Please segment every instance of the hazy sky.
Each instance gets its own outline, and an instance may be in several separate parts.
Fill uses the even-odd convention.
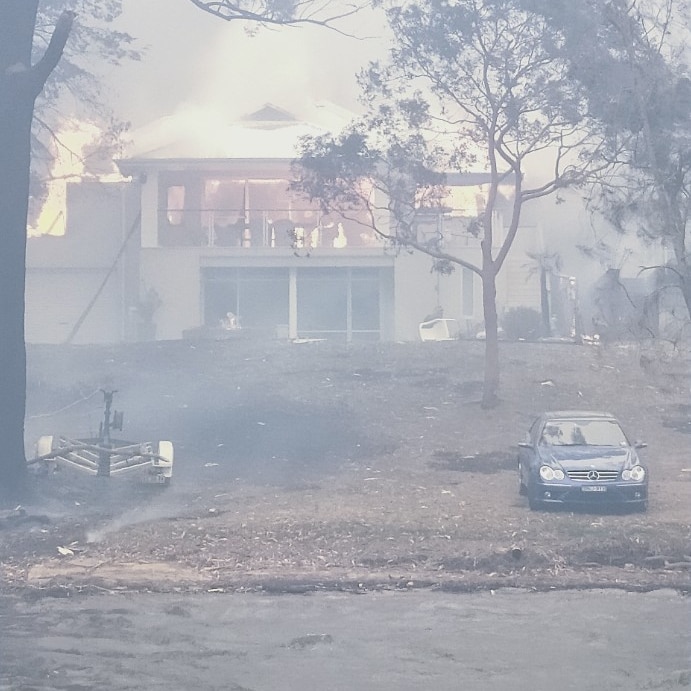
[[[147,50],[142,62],[108,69],[106,76],[120,117],[131,121],[135,127],[172,112],[181,103],[207,104],[227,111],[230,117],[243,114],[266,101],[296,111],[304,100],[330,100],[342,106],[355,108],[357,93],[355,74],[370,59],[382,51],[384,40],[374,38],[354,39],[322,28],[309,26],[259,30],[254,36],[249,36],[243,24],[226,22],[200,10],[187,0],[123,0],[124,12],[117,27],[136,37]],[[370,37],[378,33],[370,12],[342,25],[349,32]]]

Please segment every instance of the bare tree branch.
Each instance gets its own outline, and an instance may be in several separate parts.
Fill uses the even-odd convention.
[[[329,28],[344,34],[333,24],[355,14],[365,7],[366,3],[346,5],[344,10],[336,10],[337,3],[332,0],[283,0],[282,2],[275,0],[190,0],[197,8],[226,21],[241,21],[270,26],[316,25]]]

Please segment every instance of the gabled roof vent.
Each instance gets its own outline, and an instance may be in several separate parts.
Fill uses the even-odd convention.
[[[242,121],[254,123],[258,125],[265,124],[277,123],[296,122],[294,115],[269,103],[268,103],[255,112],[242,117]]]

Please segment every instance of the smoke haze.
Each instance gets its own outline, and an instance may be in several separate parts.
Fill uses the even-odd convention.
[[[146,52],[141,62],[108,68],[104,73],[118,116],[138,127],[175,111],[179,105],[190,102],[227,113],[232,120],[269,101],[297,113],[306,100],[328,100],[350,109],[357,107],[356,73],[380,52],[385,42],[381,37],[383,30],[372,11],[363,12],[339,25],[349,36],[320,27],[287,27],[276,29],[261,28],[250,34],[247,29],[257,28],[237,22],[225,22],[198,9],[187,0],[123,0],[123,13],[116,28],[134,35]]]

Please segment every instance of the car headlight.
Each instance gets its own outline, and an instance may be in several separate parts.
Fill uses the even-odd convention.
[[[563,470],[556,468],[556,469],[549,466],[541,466],[539,472],[541,479],[548,482],[554,480],[563,480],[565,476]]]
[[[645,470],[641,465],[636,465],[629,469],[625,469],[622,473],[622,479],[626,481],[640,482],[644,479],[645,475]]]

